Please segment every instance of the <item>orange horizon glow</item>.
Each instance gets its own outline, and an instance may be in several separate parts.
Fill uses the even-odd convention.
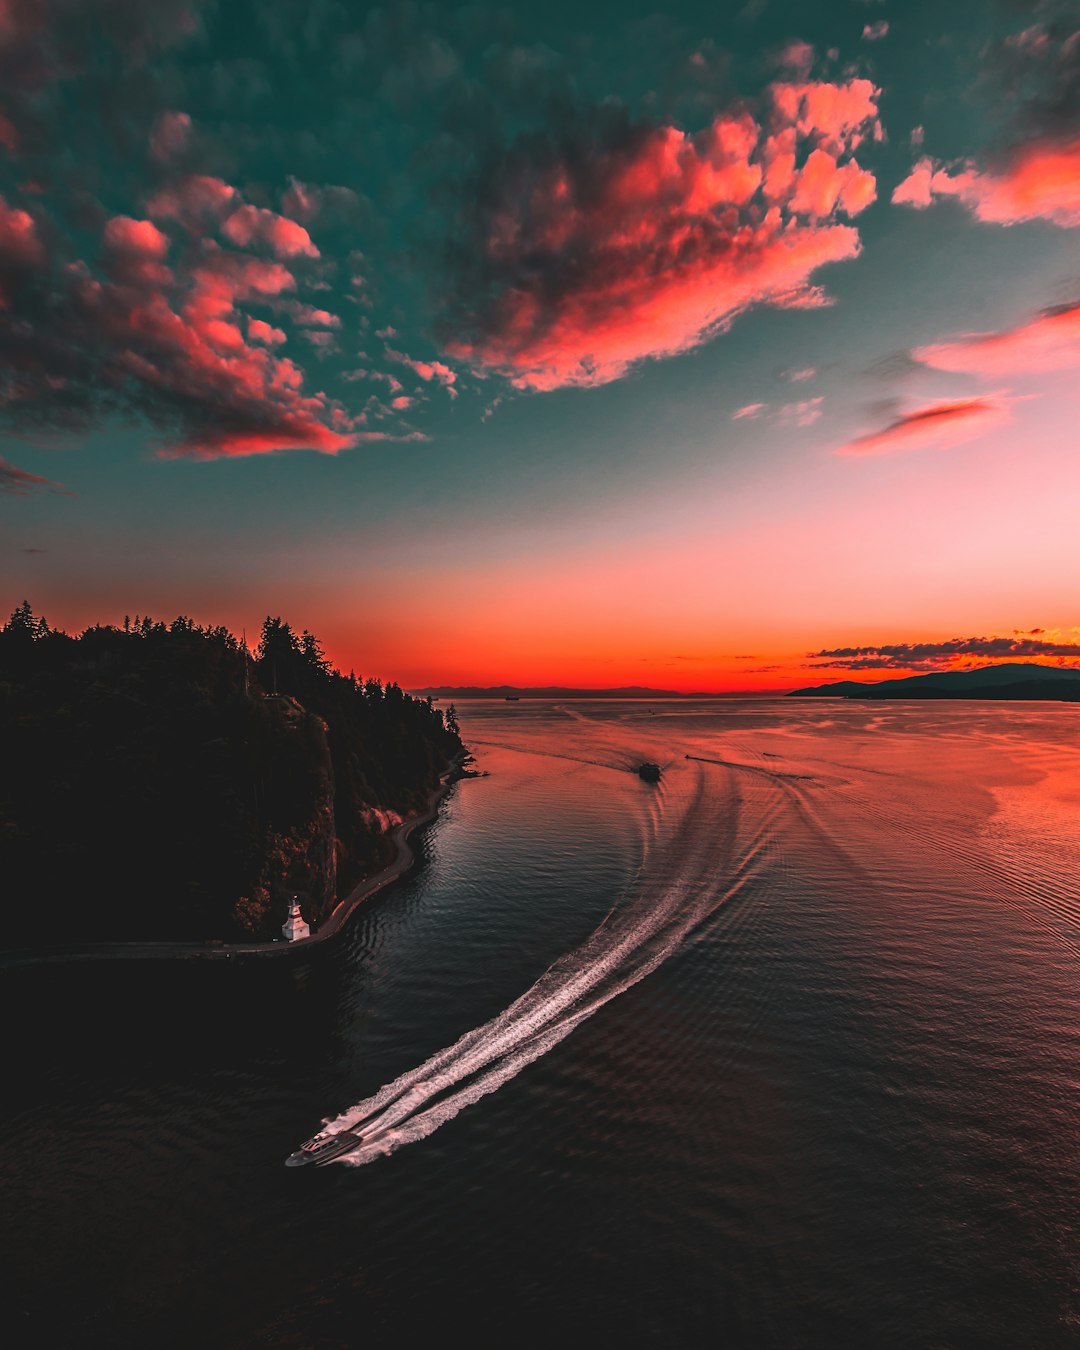
[[[728,696],[773,696],[804,687],[843,682],[870,684],[909,676],[976,669],[1005,664],[1080,669],[1080,651],[1075,656],[1040,653],[984,658],[961,656],[928,664],[898,664],[856,669],[824,659],[810,660],[811,652],[768,648],[742,652],[702,652],[695,656],[634,656],[619,653],[603,635],[589,649],[539,654],[524,648],[511,649],[493,640],[464,656],[448,657],[441,661],[399,648],[396,654],[371,661],[372,646],[386,644],[389,652],[397,646],[389,634],[369,634],[366,642],[331,622],[325,627],[305,619],[301,612],[279,614],[299,633],[308,628],[319,638],[328,661],[341,672],[396,683],[407,690],[434,687],[559,687],[595,691],[632,686],[688,693]],[[262,619],[214,614],[188,609],[182,611],[200,625],[223,625],[256,650]],[[97,624],[122,626],[124,616],[89,616],[81,612],[56,610],[44,614],[52,627],[75,634]],[[923,635],[917,642],[946,645],[952,637],[940,634]],[[1051,633],[1067,647],[1080,638],[1076,630],[1063,633]],[[176,614],[156,613],[150,617],[168,623]],[[850,647],[864,645],[853,639]]]

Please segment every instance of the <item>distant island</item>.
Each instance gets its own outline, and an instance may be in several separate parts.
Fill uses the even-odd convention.
[[[452,705],[444,711],[392,684],[340,673],[325,659],[317,637],[267,617],[255,654],[223,627],[201,627],[182,616],[167,624],[137,617],[119,627],[95,625],[76,637],[51,628],[24,603],[0,631],[0,866],[6,899],[2,947],[97,941],[269,940],[278,936],[292,895],[299,892],[305,919],[315,928],[357,882],[384,867],[395,851],[391,833],[402,818],[424,808],[462,746]]]
[[[500,685],[489,687],[465,686],[440,686],[411,690],[416,696],[425,698],[478,699],[678,699],[732,697],[728,695],[702,692],[692,693],[638,686],[625,686],[595,689],[557,686],[523,687]]]
[[[840,697],[850,699],[966,699],[1080,701],[1080,669],[1047,666],[1035,663],[1006,663],[969,670],[942,672],[864,683],[849,680],[798,689],[790,692],[789,697]]]

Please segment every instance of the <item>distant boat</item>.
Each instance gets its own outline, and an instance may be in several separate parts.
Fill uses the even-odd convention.
[[[505,697],[505,701],[520,701],[520,697],[515,695],[509,695]]]
[[[644,762],[639,765],[637,772],[644,781],[653,782],[659,782],[661,778],[661,769],[658,764],[651,762]]]

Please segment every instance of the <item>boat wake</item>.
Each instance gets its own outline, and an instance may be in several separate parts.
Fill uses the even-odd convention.
[[[734,781],[718,794],[714,773],[694,766],[692,787],[679,806],[675,828],[664,830],[664,811],[654,824],[657,834],[627,895],[580,946],[559,958],[529,990],[502,1012],[332,1120],[293,1159],[362,1165],[430,1135],[469,1105],[497,1089],[560,1042],[579,1025],[666,961],[695,929],[754,880],[760,855],[760,838],[736,841],[739,797]]]

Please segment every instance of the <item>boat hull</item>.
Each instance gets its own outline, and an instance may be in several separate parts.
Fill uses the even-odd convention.
[[[347,1131],[329,1137],[323,1142],[310,1141],[288,1157],[285,1161],[286,1167],[296,1167],[308,1165],[320,1166],[354,1151],[368,1141],[359,1135]]]

